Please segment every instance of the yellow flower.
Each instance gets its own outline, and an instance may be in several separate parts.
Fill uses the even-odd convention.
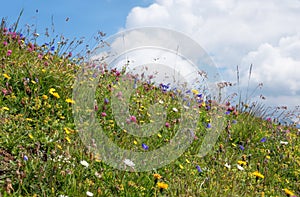
[[[48,97],[47,95],[43,95],[42,97],[45,101],[46,99],[47,101]]]
[[[65,130],[66,134],[70,134],[72,132],[66,127],[64,127],[64,132]]]
[[[198,94],[200,93],[196,90],[194,89],[193,88],[192,93],[197,94]]]
[[[7,74],[3,74],[3,77],[7,79],[11,79],[11,77]]]
[[[53,88],[52,87],[49,91],[50,94],[53,94],[56,90]]]
[[[184,168],[180,163],[179,166],[181,169],[185,169]]]
[[[33,134],[28,134],[29,138],[31,139],[35,138],[31,135]]]
[[[160,139],[162,137],[161,134],[157,134],[157,135]]]
[[[238,161],[238,164],[241,165],[247,165],[247,162],[243,161]]]
[[[7,107],[2,107],[2,111],[3,110],[9,111],[9,108]]]
[[[138,143],[135,139],[134,142],[135,145]]]
[[[163,189],[167,189],[168,188],[168,184],[162,182],[158,182],[157,185],[158,188]]]
[[[59,94],[56,92],[55,91],[52,95],[58,99],[60,98]]]
[[[257,171],[253,172],[252,174],[255,176],[263,179],[264,177],[264,175],[263,175]]]
[[[155,173],[154,175],[153,173],[153,177],[156,179],[161,179],[163,177],[159,174]]]
[[[70,144],[71,142],[71,141],[69,137],[68,136],[64,138],[69,142]]]
[[[67,103],[71,103],[74,104],[76,102],[74,100],[68,98],[65,100]]]
[[[191,163],[190,162],[187,158],[186,161],[187,163]]]
[[[57,144],[56,143],[57,148],[61,149],[62,151],[62,149],[61,145]]]
[[[289,189],[285,188],[284,190],[286,194],[290,196],[294,196],[295,194],[291,191]]]

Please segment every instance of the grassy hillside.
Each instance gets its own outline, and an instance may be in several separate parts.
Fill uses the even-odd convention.
[[[125,172],[114,169],[101,161],[101,156],[93,155],[81,142],[72,114],[72,106],[76,101],[72,100],[72,86],[80,65],[72,59],[72,54],[58,52],[64,46],[63,42],[54,48],[50,43],[40,46],[34,44],[34,35],[29,35],[25,37],[12,29],[8,29],[3,22],[0,28],[0,137],[0,196],[162,196],[300,196],[300,131],[296,128],[282,126],[247,113],[238,112],[234,107],[229,105],[224,108],[225,122],[224,128],[213,150],[203,158],[195,156],[206,132],[210,132],[209,123],[213,110],[208,102],[200,101],[197,109],[200,116],[194,142],[183,155],[174,162],[162,168],[147,172]],[[179,108],[179,103],[173,98],[175,93],[162,91],[159,87],[154,87],[150,84],[138,87],[132,96],[130,110],[138,123],[150,121],[147,115],[148,104],[157,100],[163,100],[168,106],[167,124],[152,138],[140,138],[129,135],[117,125],[112,114],[110,103],[110,93],[117,83],[120,72],[106,70],[100,78],[96,94],[97,104],[95,108],[97,119],[104,129],[107,136],[119,146],[136,151],[150,151],[169,142],[177,131],[179,115],[173,108]]]

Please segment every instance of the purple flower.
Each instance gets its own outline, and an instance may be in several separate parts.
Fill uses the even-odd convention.
[[[9,56],[12,54],[12,50],[8,50],[6,55]]]
[[[136,124],[137,120],[135,116],[130,116],[130,120],[131,122],[135,122]]]
[[[148,150],[150,148],[145,144],[143,142],[142,146],[144,150]]]
[[[228,115],[230,114],[230,111],[226,111],[225,114]]]
[[[206,127],[207,128],[211,128],[211,126],[212,128],[211,123],[208,123]]]
[[[267,141],[266,137],[263,138],[259,141],[263,143]]]
[[[243,152],[245,148],[243,147],[245,146],[239,145],[239,147]]]
[[[105,104],[108,104],[109,103],[109,99],[105,98],[104,101]]]
[[[199,165],[196,166],[198,172],[201,173],[203,172]]]
[[[237,123],[237,120],[232,120],[232,123],[235,124]]]
[[[101,115],[103,117],[107,116],[108,115],[104,112],[102,112]]]
[[[28,161],[28,157],[25,155],[24,154],[23,159],[26,161]]]
[[[52,51],[56,50],[55,49],[55,46],[53,46],[49,49]]]
[[[166,122],[165,125],[168,129],[170,127],[170,123]]]

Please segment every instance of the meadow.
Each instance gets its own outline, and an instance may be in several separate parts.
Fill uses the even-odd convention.
[[[29,31],[18,32],[17,25],[8,25],[3,19],[0,28],[0,143],[0,197],[11,196],[146,196],[283,196],[300,196],[300,130],[294,126],[280,124],[265,116],[265,109],[257,107],[252,109],[250,104],[245,103],[241,106],[232,106],[229,101],[223,107],[224,127],[213,149],[204,157],[195,156],[206,133],[210,131],[214,125],[209,123],[214,111],[212,102],[203,100],[201,93],[190,89],[191,94],[197,99],[198,124],[192,144],[179,158],[164,167],[145,172],[132,172],[115,169],[103,162],[100,155],[96,155],[82,143],[72,112],[72,107],[76,101],[72,96],[74,81],[84,62],[84,57],[74,57],[71,50],[81,43],[58,36],[50,42],[40,45],[35,42],[39,35],[35,32]],[[110,70],[104,68],[99,80],[96,96],[97,103],[94,107],[96,117],[108,137],[119,146],[131,150],[143,152],[154,150],[167,143],[174,137],[179,125],[181,108],[174,92],[166,90],[164,86],[155,86],[149,82],[137,87],[131,97],[130,111],[132,115],[130,121],[142,124],[152,121],[147,111],[150,103],[161,101],[167,105],[167,121],[157,134],[150,138],[137,137],[130,135],[116,123],[112,112],[110,94],[117,86],[120,77],[125,71]]]

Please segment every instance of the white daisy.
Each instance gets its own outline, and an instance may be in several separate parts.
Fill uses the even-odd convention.
[[[230,166],[227,162],[225,165],[226,168],[231,169],[231,164]]]
[[[241,166],[237,164],[237,168],[242,171],[245,169]]]
[[[280,144],[285,145],[287,145],[289,143],[285,141],[280,141]]]
[[[124,164],[130,167],[134,167],[136,165],[133,163],[134,162],[128,159],[126,159],[122,162],[126,163]]]
[[[87,191],[86,194],[87,196],[92,197],[94,194],[91,192]]]
[[[80,164],[84,166],[85,167],[89,167],[89,165],[87,161],[83,160],[79,162],[81,163]]]

